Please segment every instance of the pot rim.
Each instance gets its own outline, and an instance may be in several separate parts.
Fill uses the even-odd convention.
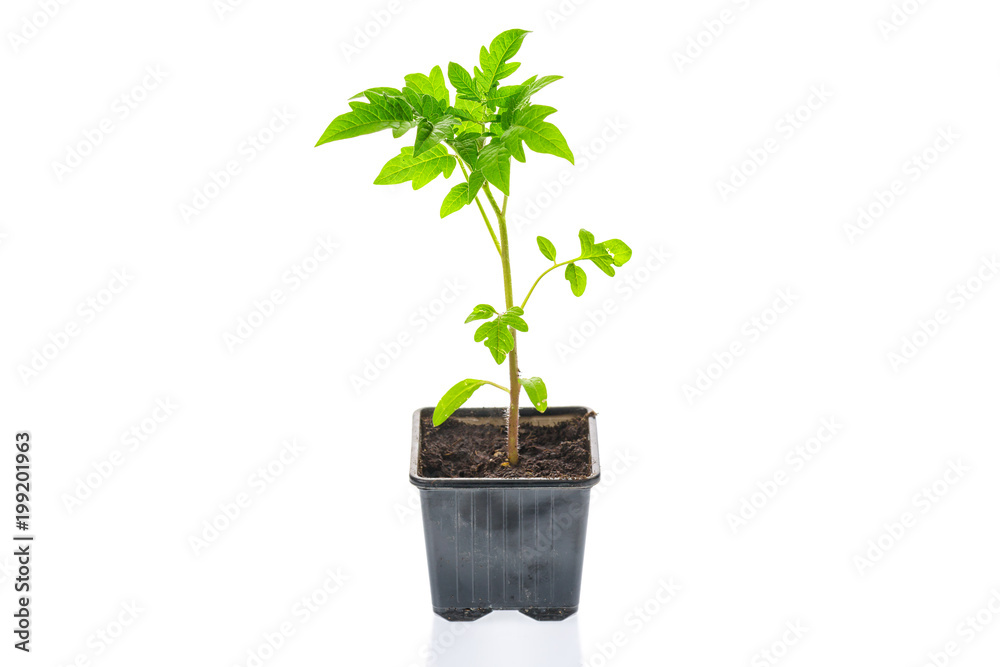
[[[421,489],[446,488],[523,488],[555,487],[580,489],[594,487],[600,480],[600,466],[595,412],[589,408],[580,406],[549,407],[544,414],[532,408],[523,408],[518,411],[521,418],[541,417],[586,416],[588,420],[591,458],[591,473],[588,477],[580,479],[536,478],[489,478],[481,477],[459,478],[450,477],[442,478],[434,478],[424,477],[418,474],[419,450],[421,442],[421,418],[432,416],[434,408],[428,407],[418,409],[413,413],[411,454],[409,475],[411,483]],[[505,412],[505,408],[461,408],[453,414],[457,417],[497,417]]]

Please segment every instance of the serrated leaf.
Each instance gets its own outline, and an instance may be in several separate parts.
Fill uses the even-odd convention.
[[[468,204],[468,182],[462,182],[453,187],[446,196],[442,204],[440,211],[440,216],[442,219],[451,214],[459,210]]]
[[[454,107],[459,112],[469,116],[472,120],[466,120],[458,131],[459,134],[472,133],[481,134],[483,127],[480,123],[482,116],[482,106],[480,102],[462,99],[456,99]]]
[[[555,261],[556,255],[556,249],[553,243],[545,237],[539,236],[537,238],[538,247],[545,258],[551,261]]]
[[[551,154],[565,159],[574,164],[574,157],[564,137],[557,127],[543,120],[556,111],[554,108],[540,105],[530,105],[515,113],[513,125],[525,128],[520,136],[530,149],[538,153]]]
[[[418,156],[413,156],[413,147],[408,146],[403,148],[400,153],[386,164],[376,179],[374,184],[396,184],[412,181],[413,190],[417,190],[433,180],[442,173],[449,178],[456,165],[456,158],[448,153],[446,146],[442,144],[438,144]]]
[[[500,67],[496,76],[496,80],[499,81],[510,76],[519,68],[521,63],[517,62],[510,62],[504,64]]]
[[[538,377],[533,377],[529,378],[519,378],[519,382],[524,388],[529,398],[536,409],[540,412],[545,412],[547,408],[547,389],[542,379]]]
[[[448,77],[456,91],[457,95],[471,98],[478,99],[478,92],[475,88],[472,76],[463,66],[457,63],[450,62],[448,68]]]
[[[447,107],[446,113],[460,119],[465,122],[475,122],[475,119],[469,111],[464,109],[460,109],[455,107]]]
[[[414,111],[402,98],[373,93],[369,103],[354,101],[349,103],[352,111],[336,117],[326,129],[318,141],[317,146],[333,141],[356,137],[391,128],[398,129],[413,121]]]
[[[511,153],[500,141],[492,141],[489,145],[485,146],[479,153],[475,168],[480,169],[488,182],[494,185],[505,195],[509,195],[510,175],[510,163]]]
[[[350,98],[350,101],[364,97],[370,100],[372,95],[376,94],[400,97],[402,96],[401,90],[389,87],[374,87],[365,90],[358,94]]]
[[[499,316],[498,320],[502,323],[521,332],[528,332],[528,326],[521,316],[525,313],[521,307],[512,307]]]
[[[477,343],[483,341],[485,346],[489,349],[494,359],[499,366],[504,361],[508,353],[512,351],[514,346],[514,339],[508,328],[508,324],[502,323],[499,317],[481,325],[475,332],[474,339]]]
[[[515,110],[519,110],[527,106],[530,102],[531,97],[543,88],[564,77],[557,75],[549,75],[539,78],[534,76],[525,81],[522,85],[523,91],[514,99],[510,102],[509,106]]]
[[[433,413],[432,422],[435,427],[443,423],[474,394],[476,390],[487,383],[487,381],[471,379],[465,379],[456,384],[445,393],[439,401]]]
[[[506,108],[511,100],[519,96],[524,90],[524,86],[520,85],[515,85],[511,86],[504,86],[500,87],[487,98],[487,102],[491,105]]]
[[[468,323],[476,320],[487,319],[491,318],[499,313],[490,304],[478,304],[464,322]]]
[[[480,61],[481,73],[477,72],[476,79],[477,89],[483,93],[487,93],[497,81],[513,73],[519,64],[508,62],[518,51],[528,31],[517,29],[505,31],[493,39],[488,50],[483,46],[480,51]]]
[[[578,297],[584,293],[587,281],[586,274],[583,269],[579,267],[574,263],[571,263],[566,266],[565,277],[570,283],[573,294]]]
[[[445,115],[432,122],[425,120],[421,120],[417,127],[416,138],[413,155],[417,156],[428,150],[439,143],[443,140],[451,137],[455,126],[460,124],[460,121],[454,117],[449,115]]]
[[[419,73],[407,75],[404,79],[406,86],[419,95],[428,95],[443,103],[446,108],[450,103],[450,99],[449,92],[445,84],[444,76],[440,67],[435,66],[432,70],[429,76]]]

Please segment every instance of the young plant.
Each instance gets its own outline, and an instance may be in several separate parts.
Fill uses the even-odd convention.
[[[562,132],[546,120],[556,109],[532,103],[534,95],[562,76],[532,76],[519,85],[499,85],[519,68],[520,63],[511,62],[529,31],[514,29],[503,32],[479,52],[479,63],[471,73],[458,63],[448,63],[448,78],[456,92],[453,100],[440,67],[435,66],[428,75],[418,73],[405,76],[403,88],[378,87],[365,90],[349,100],[351,111],[334,118],[316,145],[390,129],[397,139],[415,128],[415,139],[383,167],[374,184],[399,184],[411,181],[415,191],[442,175],[449,179],[458,164],[464,179],[446,194],[440,210],[441,219],[474,203],[484,221],[501,263],[505,300],[502,310],[486,303],[475,306],[465,323],[486,320],[475,330],[474,341],[483,342],[497,365],[508,363],[509,387],[487,380],[465,379],[452,386],[439,401],[433,415],[434,426],[440,425],[485,384],[509,393],[508,432],[508,464],[517,465],[518,404],[521,387],[539,412],[547,409],[547,389],[541,378],[519,375],[517,333],[529,331],[524,316],[530,297],[543,277],[561,266],[574,296],[583,295],[588,279],[580,263],[588,260],[609,276],[632,257],[630,248],[618,238],[598,243],[589,231],[579,230],[580,253],[571,259],[558,262],[554,243],[541,236],[536,238],[542,257],[553,263],[539,275],[519,305],[514,302],[506,212],[510,186],[511,159],[526,162],[526,149],[575,161]],[[482,192],[496,219],[496,230],[479,196]],[[504,197],[498,203],[493,187]]]

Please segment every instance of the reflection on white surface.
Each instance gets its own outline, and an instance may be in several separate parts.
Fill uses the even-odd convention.
[[[429,652],[423,665],[439,667],[489,667],[496,665],[527,667],[579,667],[581,660],[580,634],[576,614],[563,621],[539,622],[513,611],[496,611],[474,622],[449,622],[435,615],[432,627]]]

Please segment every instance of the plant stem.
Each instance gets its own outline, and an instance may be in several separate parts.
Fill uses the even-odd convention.
[[[506,387],[494,382],[486,380],[483,380],[484,383],[489,384],[502,390],[510,394],[510,390]]]
[[[518,365],[517,360],[517,350],[516,331],[512,328],[508,328],[513,338],[513,346],[508,358],[510,382],[510,407],[508,415],[508,460],[511,466],[518,465],[518,407],[520,390]],[[505,300],[507,311],[513,307],[513,297],[509,247],[506,220],[503,211],[497,204],[488,185],[484,184],[484,191],[497,217],[499,232],[504,283]]]
[[[477,194],[475,201],[483,219],[488,229],[494,244],[498,253],[502,256],[501,248],[491,223],[485,212],[484,208],[481,203]],[[460,156],[456,152],[455,156],[461,168],[467,183],[469,182],[469,175],[464,162]]]
[[[528,301],[535,288],[543,277],[556,268],[578,261],[581,258],[577,258],[572,260],[568,260],[560,263],[556,263],[543,272],[536,280],[527,294],[521,305],[522,310],[524,309]]]

